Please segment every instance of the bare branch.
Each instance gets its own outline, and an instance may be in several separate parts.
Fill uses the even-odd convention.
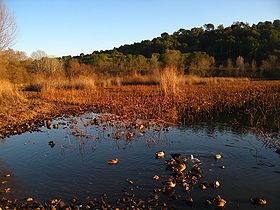
[[[17,28],[14,15],[11,14],[7,9],[2,0],[0,0],[0,51],[5,49],[11,46],[16,38]]]

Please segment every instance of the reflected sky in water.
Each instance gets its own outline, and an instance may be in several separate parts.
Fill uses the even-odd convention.
[[[105,193],[113,200],[127,191],[131,191],[141,198],[148,198],[152,193],[153,189],[162,187],[163,178],[159,181],[152,179],[154,175],[169,177],[170,171],[165,170],[166,166],[164,160],[169,159],[171,153],[181,153],[184,157],[188,157],[192,154],[202,161],[202,181],[210,181],[218,180],[223,185],[219,188],[202,191],[196,185],[191,192],[187,193],[176,187],[177,192],[184,198],[193,197],[197,202],[196,207],[201,209],[206,208],[203,203],[207,199],[220,195],[229,201],[228,207],[234,209],[238,207],[242,209],[254,209],[249,200],[251,196],[261,196],[267,198],[268,202],[267,207],[273,209],[280,206],[279,196],[280,192],[280,157],[271,146],[273,141],[278,141],[272,138],[263,138],[249,131],[240,133],[225,128],[212,126],[194,127],[190,128],[183,126],[173,127],[151,124],[143,130],[132,128],[126,120],[116,122],[112,121],[96,125],[93,120],[97,115],[91,113],[78,117],[54,120],[51,124],[59,124],[59,129],[49,129],[42,127],[40,132],[27,133],[0,140],[0,174],[11,173],[13,181],[7,184],[12,186],[12,194],[21,198],[30,196],[43,201],[56,198],[68,200],[74,195],[85,201]],[[179,208],[185,208],[186,204],[181,201],[175,201],[164,195],[160,198]],[[155,159],[155,152],[164,150],[167,154],[166,159]],[[117,158],[121,161],[116,165],[108,165],[106,161]],[[214,156],[219,153],[224,157],[220,160],[215,160]],[[53,148],[48,145],[49,141],[57,142]],[[128,179],[134,181],[132,185],[127,182]],[[133,137],[126,137],[131,133],[135,133]],[[145,122],[138,121],[133,123],[140,124]],[[220,169],[223,164],[226,169]]]

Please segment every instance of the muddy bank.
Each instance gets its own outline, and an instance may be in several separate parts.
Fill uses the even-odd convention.
[[[5,107],[1,107],[0,112],[0,138],[3,138],[23,133],[29,131],[35,130],[45,124],[45,121],[51,119],[64,115],[78,115],[86,111],[93,111],[97,108],[93,106],[82,106],[74,105],[63,103],[57,103],[44,100],[38,94],[34,93],[30,93],[26,96],[28,100],[21,102],[5,104]]]

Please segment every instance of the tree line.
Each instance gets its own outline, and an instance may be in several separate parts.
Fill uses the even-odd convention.
[[[116,49],[116,50],[125,54],[134,54],[143,55],[150,58],[153,53],[163,54],[167,48],[168,49],[178,50],[183,53],[191,53],[197,51],[205,52],[209,55],[215,57],[216,61],[218,65],[223,64],[229,59],[235,60],[239,56],[243,57],[246,62],[250,62],[254,59],[259,64],[270,55],[280,56],[280,20],[274,20],[273,22],[267,21],[258,23],[251,26],[247,23],[240,22],[236,22],[227,28],[220,24],[216,29],[213,24],[209,23],[199,28],[195,27],[190,30],[180,29],[172,34],[162,33],[160,37],[155,38],[152,40],[147,40],[129,45],[124,45]]]
[[[164,33],[160,36],[151,40],[147,40],[129,45],[124,45],[112,50],[100,51],[95,51],[90,54],[81,54],[77,56],[50,57],[44,52],[39,50],[31,54],[29,58],[24,52],[20,52],[10,49],[6,50],[2,49],[0,55],[0,73],[2,78],[6,78],[13,82],[20,83],[30,76],[30,74],[43,74],[46,76],[51,76],[57,74],[62,74],[69,78],[80,76],[89,76],[94,74],[114,76],[139,75],[146,75],[161,71],[165,68],[169,66],[175,67],[181,74],[189,74],[207,77],[214,76],[246,77],[280,79],[280,20],[274,20],[273,22],[267,21],[251,25],[241,22],[237,22],[228,27],[224,27],[220,24],[217,28],[212,24],[206,24],[202,27],[189,30],[181,29],[171,35]]]
[[[101,72],[106,72],[116,74],[127,74],[133,72],[144,74],[151,73],[157,68],[161,69],[167,65],[174,65],[181,71],[187,74],[193,74],[201,76],[243,76],[257,78],[280,78],[280,20],[274,20],[273,22],[267,21],[252,25],[242,22],[236,22],[227,27],[220,25],[216,28],[213,24],[209,23],[199,28],[195,27],[190,30],[184,29],[180,29],[172,34],[162,33],[160,37],[128,45],[121,46],[112,50],[100,51],[95,51],[91,54],[71,57],[67,56],[61,57],[62,61],[67,62],[74,59],[80,63],[94,66]]]

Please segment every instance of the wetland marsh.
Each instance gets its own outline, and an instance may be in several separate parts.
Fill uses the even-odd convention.
[[[140,3],[108,1],[92,2],[47,1],[40,5],[31,0],[21,1],[0,1],[0,210],[7,209],[65,210],[78,209],[163,209],[275,209],[279,210],[280,204],[280,51],[280,21],[273,12],[277,6],[268,1],[264,4],[247,3],[247,1],[210,5],[219,12],[213,12],[206,3],[192,3],[188,1],[156,1]],[[260,17],[277,18],[257,23]],[[20,30],[22,35],[18,46],[15,41]],[[255,23],[239,22],[237,16]],[[227,22],[221,22],[223,14],[228,14]],[[237,4],[239,8],[253,8],[249,10],[234,10]],[[22,19],[18,23],[22,31],[17,28],[16,16]],[[38,49],[49,49],[50,55],[42,50],[32,51]],[[212,22],[200,23],[210,17]],[[183,29],[187,25],[194,25],[191,29]],[[229,21],[234,21],[232,25],[224,26]],[[124,40],[129,40],[130,44],[125,44]],[[213,14],[222,16],[216,19]],[[168,33],[178,27],[177,31]]]

